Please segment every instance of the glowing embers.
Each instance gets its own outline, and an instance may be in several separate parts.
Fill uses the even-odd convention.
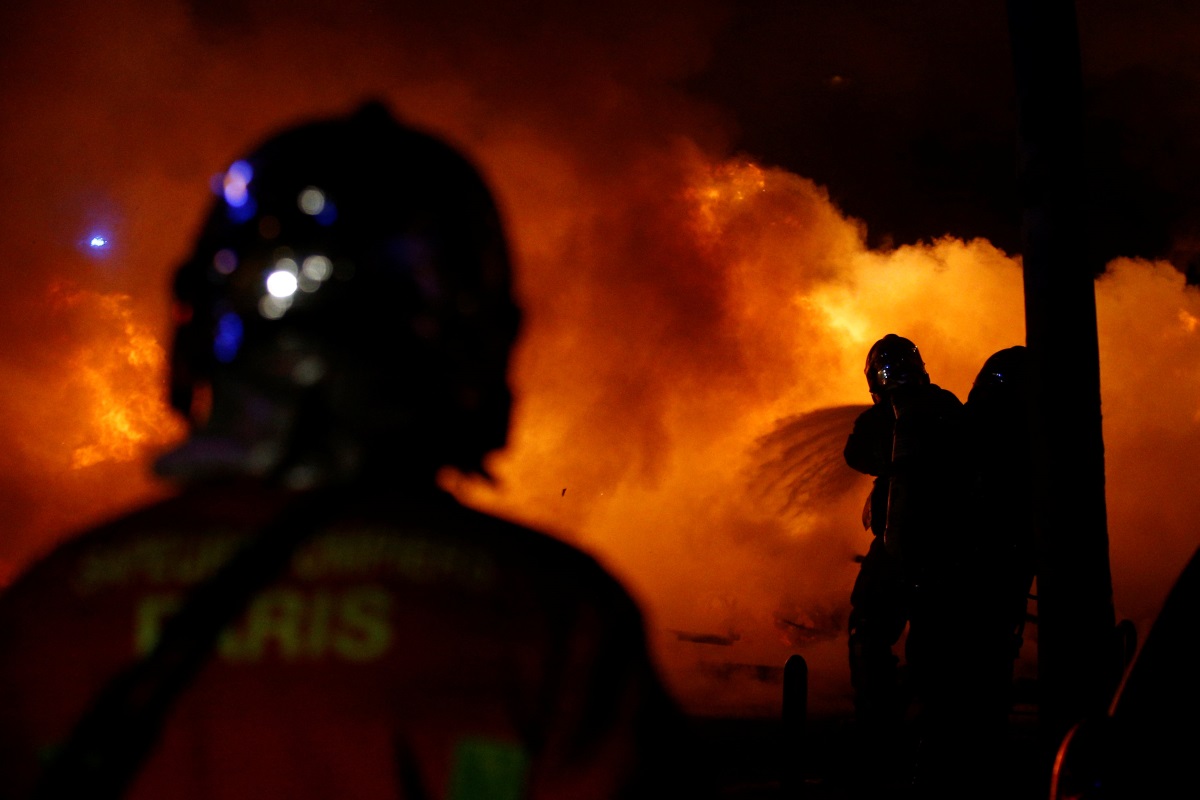
[[[725,163],[709,169],[699,184],[688,190],[688,197],[695,203],[697,226],[702,233],[711,235],[720,232],[733,214],[736,207],[753,196],[765,192],[767,185],[767,176],[763,169],[748,161]]]
[[[259,314],[268,319],[280,319],[292,305],[298,293],[302,294],[315,292],[333,273],[333,265],[328,257],[318,254],[308,255],[299,266],[293,257],[287,256],[278,258],[264,276],[264,286],[267,293],[259,300]]]

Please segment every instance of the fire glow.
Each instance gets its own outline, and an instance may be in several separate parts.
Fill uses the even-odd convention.
[[[1003,141],[975,132],[1010,121],[1011,62],[1003,23],[970,4],[899,5],[878,17],[840,6],[816,12],[793,3],[478,4],[468,13],[445,4],[338,3],[336,16],[314,3],[167,3],[105,4],[65,0],[44,4],[0,3],[6,75],[0,166],[20,197],[0,217],[6,271],[0,376],[1,583],[72,529],[162,492],[147,466],[171,419],[162,402],[161,361],[128,362],[135,336],[150,331],[165,343],[169,280],[211,196],[240,199],[246,173],[224,171],[245,147],[272,128],[379,96],[409,122],[449,136],[483,166],[508,221],[526,324],[511,370],[517,403],[509,447],[492,460],[497,486],[456,485],[465,500],[541,524],[599,556],[641,599],[665,671],[689,707],[749,714],[779,711],[778,669],[793,651],[809,660],[813,711],[846,704],[844,613],[856,555],[868,545],[858,520],[866,485],[839,462],[848,409],[868,401],[861,368],[868,344],[890,330],[918,341],[936,381],[963,397],[985,356],[1024,339],[1020,260],[982,240],[900,238],[895,249],[869,250],[864,229],[808,178],[734,155],[734,142],[771,142],[768,119],[799,163],[825,162],[835,192],[897,198],[914,188],[937,189],[939,169],[1011,171]],[[1097,285],[1109,526],[1117,613],[1144,624],[1200,537],[1200,366],[1197,295],[1167,263],[1117,259]],[[1160,181],[1189,186],[1195,15],[1134,4],[1082,14],[1086,81],[1137,155],[1111,185],[1131,196]],[[908,228],[931,236],[969,226],[937,216],[948,205],[914,196]],[[45,286],[68,278],[91,299],[49,312]],[[977,191],[1009,217],[1001,179],[947,185]],[[943,145],[951,161],[932,161],[934,180],[909,181],[906,174]],[[100,300],[119,288],[132,330]],[[241,334],[231,322],[224,330],[221,357],[234,357]],[[1152,193],[1153,219],[1118,218],[1115,227],[1160,222]],[[80,227],[81,220],[123,223],[118,227]],[[697,81],[730,89],[696,93]],[[72,470],[75,456],[100,459]]]
[[[597,555],[641,601],[663,675],[686,706],[699,713],[770,714],[778,710],[782,665],[795,652],[809,661],[812,714],[846,710],[849,698],[844,628],[850,587],[868,536],[857,522],[868,483],[843,465],[840,452],[854,411],[868,401],[861,365],[870,342],[890,331],[917,341],[935,381],[963,398],[986,355],[1025,339],[1020,261],[985,242],[942,238],[881,251],[867,248],[864,224],[841,213],[823,188],[801,176],[741,159],[714,158],[687,142],[632,157],[619,178],[572,167],[563,149],[516,132],[473,145],[507,211],[526,323],[510,373],[517,400],[509,446],[491,460],[495,486],[450,478],[449,487],[467,503],[539,525]],[[27,508],[0,564],[9,574],[73,528],[165,490],[148,477],[149,458],[183,431],[165,406],[164,330],[132,297],[59,282],[49,296],[50,325],[61,329],[54,361],[9,372],[8,414],[19,458],[3,477],[23,491]],[[1200,447],[1200,298],[1168,264],[1120,259],[1097,284],[1114,591],[1119,613],[1144,626],[1198,538],[1190,522],[1200,515],[1195,454]],[[170,241],[131,254],[164,274],[191,232],[181,226]],[[1145,556],[1151,535],[1157,560]]]
[[[0,559],[0,584],[71,529],[163,492],[148,473],[148,457],[183,434],[183,424],[165,405],[165,357],[156,330],[140,316],[130,297],[119,292],[100,292],[57,279],[32,304],[39,306],[45,357],[4,362],[3,373],[7,389],[3,411],[10,432],[7,480],[9,509],[27,509],[10,531],[13,535]]]
[[[769,714],[778,708],[782,664],[795,652],[809,661],[813,713],[849,708],[844,629],[856,556],[869,542],[857,519],[869,484],[840,461],[853,413],[869,400],[861,371],[870,342],[887,332],[901,332],[919,342],[935,381],[964,399],[981,364],[993,351],[1025,341],[1020,260],[981,240],[938,239],[879,252],[866,248],[863,224],[839,213],[822,188],[799,176],[739,159],[709,163],[687,151],[670,199],[628,197],[631,208],[649,207],[654,232],[672,247],[615,276],[607,268],[630,259],[646,231],[609,231],[602,252],[572,252],[574,292],[558,289],[557,254],[524,258],[526,292],[533,320],[517,358],[518,409],[510,447],[493,460],[499,486],[458,485],[466,500],[564,532],[615,570],[644,602],[662,664],[678,694],[698,712]],[[1200,539],[1186,521],[1197,510],[1180,477],[1167,479],[1177,490],[1167,501],[1146,482],[1147,464],[1200,443],[1195,410],[1200,391],[1199,343],[1186,322],[1200,313],[1200,297],[1169,264],[1118,259],[1096,286],[1103,364],[1111,551],[1118,611],[1144,629],[1170,579]],[[1136,551],[1149,519],[1163,560],[1151,564]],[[1163,384],[1174,401],[1158,407],[1140,388]],[[1172,460],[1194,476],[1192,460]]]
[[[134,320],[127,295],[102,294],[59,286],[52,290],[56,303],[65,308],[88,304],[103,326],[93,339],[85,341],[67,362],[74,390],[81,399],[85,412],[79,420],[78,437],[83,440],[70,453],[70,469],[82,469],[105,461],[128,462],[144,454],[148,448],[162,445],[181,434],[180,424],[163,406],[164,350],[148,328]]]

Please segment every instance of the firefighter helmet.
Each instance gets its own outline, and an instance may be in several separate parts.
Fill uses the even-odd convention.
[[[997,351],[988,357],[974,381],[967,400],[1004,393],[1008,394],[1019,391],[1025,384],[1028,370],[1028,353],[1024,346],[1018,345]]]
[[[929,379],[923,360],[916,345],[910,340],[895,334],[887,334],[872,346],[867,356],[865,370],[869,390],[874,397],[880,397],[898,386],[916,383],[928,383]]]
[[[485,475],[482,459],[506,442],[511,399],[507,378],[509,353],[518,331],[519,311],[511,297],[509,253],[493,196],[476,168],[449,144],[398,122],[383,105],[371,101],[349,116],[311,120],[272,136],[214,180],[215,199],[192,252],[174,276],[177,309],[171,369],[171,402],[192,424],[191,442],[159,463],[164,474],[204,471],[197,461],[216,460],[237,472],[280,473],[324,448],[326,473],[368,461],[434,470],[446,465]]]

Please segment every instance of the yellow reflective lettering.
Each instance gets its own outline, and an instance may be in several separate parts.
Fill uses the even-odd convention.
[[[177,594],[153,594],[143,596],[136,606],[134,628],[134,651],[141,656],[150,652],[157,644],[160,638],[164,621],[179,610],[181,599]]]
[[[304,599],[298,591],[289,589],[278,589],[263,593],[254,599],[248,611],[244,640],[245,656],[253,660],[260,659],[268,642],[273,641],[277,644],[279,653],[285,659],[293,659],[301,653],[301,625],[304,609]]]
[[[391,595],[382,587],[366,585],[347,590],[341,599],[338,609],[338,623],[332,643],[335,651],[349,661],[367,661],[381,656],[390,645],[392,633],[390,622]]]
[[[333,599],[328,591],[318,591],[312,598],[306,642],[306,653],[315,658],[320,658],[327,652],[329,645],[331,619],[333,608]]]
[[[236,627],[228,626],[220,634],[217,644],[217,649],[223,660],[235,662],[248,660],[250,656],[246,644],[246,635],[245,626]]]

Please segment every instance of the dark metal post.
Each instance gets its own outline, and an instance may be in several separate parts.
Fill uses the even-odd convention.
[[[1036,463],[1034,501],[1039,545],[1037,593],[1040,724],[1046,746],[1053,747],[1074,722],[1102,709],[1114,689],[1114,613],[1108,545],[1094,277],[1104,266],[1094,262],[1086,232],[1082,69],[1073,0],[1007,0],[1018,108],[1026,332],[1032,371],[1031,409]]]
[[[806,765],[805,750],[805,735],[807,716],[808,684],[808,670],[806,661],[801,655],[794,654],[785,662],[783,682],[782,717],[782,783],[786,798],[800,798],[804,792],[804,777]]]

